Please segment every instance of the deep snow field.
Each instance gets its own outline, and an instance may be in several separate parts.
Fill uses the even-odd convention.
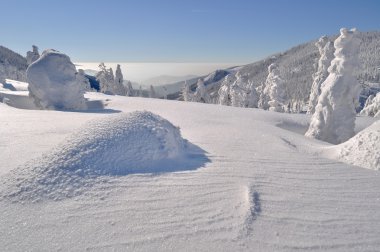
[[[105,108],[94,108],[87,111],[47,111],[16,108],[0,102],[0,247],[2,251],[247,251],[380,251],[380,199],[379,148],[380,124],[372,118],[357,117],[357,136],[338,146],[303,137],[310,119],[308,115],[280,113],[215,105],[154,99],[113,96],[87,92],[86,97],[95,104],[105,103]],[[2,98],[28,108],[25,91],[0,91]]]

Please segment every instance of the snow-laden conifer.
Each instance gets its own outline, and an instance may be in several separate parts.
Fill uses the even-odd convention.
[[[335,57],[328,69],[329,75],[322,85],[321,95],[319,97],[317,106],[311,120],[310,126],[305,135],[311,137],[335,144],[343,143],[354,135],[355,119],[356,115],[355,104],[359,96],[360,86],[356,78],[353,74],[354,70],[358,67],[358,59],[360,40],[357,35],[358,33],[355,28],[350,30],[343,28],[340,31],[340,35],[334,42],[335,51],[334,55]]]

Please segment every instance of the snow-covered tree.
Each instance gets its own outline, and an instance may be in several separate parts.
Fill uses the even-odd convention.
[[[99,65],[100,71],[97,73],[96,78],[99,83],[100,87],[100,92],[107,94],[115,94],[114,91],[114,83],[115,79],[114,77],[112,68],[107,69],[104,63],[100,63]]]
[[[38,49],[38,47],[34,45],[32,47],[32,51],[28,51],[27,54],[26,58],[27,62],[28,66],[29,65],[39,59],[40,55]]]
[[[248,89],[246,95],[245,101],[246,107],[253,108],[257,108],[258,106],[258,104],[259,96],[257,92],[254,84],[252,83],[254,82],[249,82]]]
[[[187,81],[185,81],[184,86],[182,90],[182,96],[184,100],[185,101],[190,102],[194,99],[192,99],[192,94],[190,88],[190,84],[187,83]]]
[[[125,96],[126,94],[126,89],[123,83],[124,82],[123,77],[123,76],[120,65],[118,63],[117,66],[115,73],[115,76],[113,89],[113,93],[116,95],[120,95]]]
[[[279,69],[277,64],[273,63],[268,68],[268,75],[266,80],[264,84],[261,88],[262,91],[259,98],[258,107],[264,109],[268,109],[272,111],[280,112],[284,112],[284,108],[286,105],[286,100],[285,83],[280,76]]]
[[[268,66],[268,75],[266,79],[265,83],[262,84],[261,88],[260,99],[259,97],[258,107],[262,109],[268,110],[270,106],[268,102],[272,99],[270,95],[272,86],[279,78],[279,74],[278,65],[274,63]]]
[[[364,107],[360,113],[362,115],[364,115],[374,117],[380,117],[380,92],[375,95],[377,96],[371,95],[367,98],[367,99]]]
[[[235,78],[232,74],[228,74],[224,79],[218,91],[219,99],[219,104],[221,105],[225,105],[230,106],[231,104],[231,100],[230,91],[231,87],[234,82]]]
[[[205,86],[203,79],[199,79],[197,83],[197,87],[194,94],[193,99],[196,102],[206,103],[210,103],[210,97],[208,92]]]
[[[151,84],[150,86],[149,97],[152,98],[156,98],[156,92],[153,86]]]
[[[126,88],[125,86],[126,92],[126,96],[131,96],[129,97],[135,96],[135,92],[132,86],[132,85],[131,81],[127,81]]]
[[[355,120],[356,116],[355,105],[355,100],[358,99],[360,86],[356,78],[353,73],[358,66],[359,59],[358,58],[360,40],[357,35],[358,33],[355,28],[350,30],[343,28],[340,31],[340,35],[334,42],[335,51],[334,55],[335,57],[328,69],[329,75],[322,85],[321,94],[318,99],[318,103],[313,114],[309,128],[305,136],[315,138],[335,144],[339,144],[351,138],[354,134]]]
[[[78,71],[76,77],[76,78],[78,82],[81,86],[84,91],[89,91],[91,90],[91,86],[89,80],[85,75],[85,73],[83,69],[78,69]]]
[[[138,97],[143,97],[143,94],[142,87],[140,84],[138,92]]]
[[[42,109],[86,109],[86,104],[84,96],[84,90],[82,86],[78,81],[76,75],[76,68],[67,55],[54,50],[45,50],[42,54],[38,61],[36,61],[30,65],[27,70],[27,75],[29,94],[34,100],[35,104]]]
[[[318,67],[317,72],[313,74],[313,83],[311,89],[310,97],[309,102],[307,114],[313,114],[315,111],[315,107],[318,102],[318,98],[321,92],[321,86],[327,77],[329,73],[328,72],[328,67],[330,66],[331,62],[334,57],[334,47],[332,42],[328,40],[328,36],[323,36],[314,44],[318,49],[320,54],[320,58],[318,62]]]

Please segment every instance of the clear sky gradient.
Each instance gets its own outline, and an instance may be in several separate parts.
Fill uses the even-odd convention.
[[[224,0],[0,0],[1,11],[0,18],[0,44],[16,51],[24,55],[30,49],[32,44],[36,44],[40,49],[53,48],[68,54],[74,61],[143,62],[225,62],[248,63],[307,41],[313,40],[325,34],[336,34],[341,27],[356,27],[362,31],[380,30],[380,0],[232,0],[228,1]]]

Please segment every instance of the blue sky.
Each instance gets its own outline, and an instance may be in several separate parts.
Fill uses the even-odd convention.
[[[336,34],[341,27],[356,27],[362,31],[380,30],[380,0],[374,0],[263,0],[259,1],[251,0],[112,0],[0,0],[1,11],[0,20],[0,44],[23,54],[35,43],[40,49],[53,48],[68,54],[74,61],[163,62],[225,62],[248,63],[326,34]]]

